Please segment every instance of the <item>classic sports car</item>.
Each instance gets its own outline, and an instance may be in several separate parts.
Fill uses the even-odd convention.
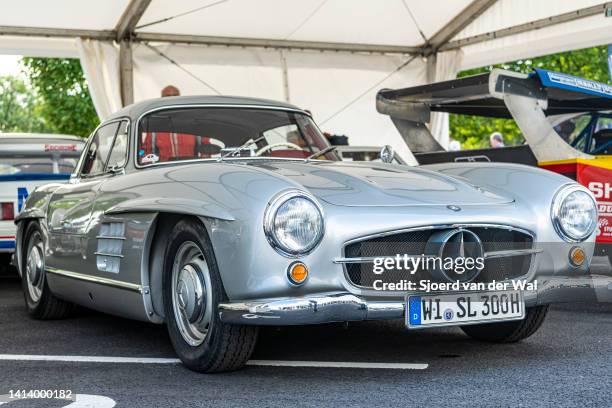
[[[545,318],[548,303],[578,300],[610,300],[612,278],[589,275],[597,216],[593,196],[586,188],[558,174],[527,166],[507,164],[460,164],[437,171],[383,163],[341,162],[307,112],[290,105],[265,100],[229,97],[178,97],[147,101],[126,107],[101,124],[91,136],[69,184],[49,184],[34,190],[18,218],[17,255],[27,308],[35,319],[53,319],[68,316],[73,303],[121,316],[166,325],[174,348],[186,367],[203,372],[229,371],[244,366],[252,352],[260,325],[301,325],[343,321],[404,318],[408,328],[460,325],[473,338],[497,342],[517,341],[534,333]],[[395,261],[435,259],[444,256],[454,267],[435,263],[429,268],[418,267],[407,273],[404,263],[389,265]],[[488,287],[494,282],[522,281],[531,287]],[[468,258],[479,261],[466,270]]]

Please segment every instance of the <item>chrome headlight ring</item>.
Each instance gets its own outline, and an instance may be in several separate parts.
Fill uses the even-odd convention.
[[[577,184],[569,184],[560,188],[554,196],[551,208],[551,218],[555,229],[559,236],[567,242],[581,242],[588,238],[596,229],[598,220],[597,205],[591,193],[582,186]],[[581,226],[576,224],[576,218],[581,216],[589,218],[585,224],[583,220],[577,219],[586,225]],[[583,206],[580,208],[575,208],[578,206]],[[570,224],[573,220],[574,224]]]
[[[270,201],[264,213],[264,232],[268,241],[273,248],[282,255],[291,258],[295,258],[306,255],[313,251],[321,241],[324,234],[325,226],[322,208],[313,196],[306,192],[298,190],[289,190],[279,194]]]

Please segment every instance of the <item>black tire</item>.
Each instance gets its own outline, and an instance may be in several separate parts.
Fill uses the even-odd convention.
[[[194,371],[207,373],[233,371],[242,368],[250,358],[256,344],[258,333],[258,327],[252,326],[229,325],[221,322],[217,311],[218,305],[228,299],[224,289],[212,247],[206,230],[202,224],[196,220],[185,218],[177,223],[168,237],[164,260],[163,293],[166,322],[171,341],[178,356],[186,367]],[[212,293],[212,314],[208,326],[208,330],[202,343],[198,345],[190,345],[181,333],[175,313],[173,299],[173,268],[179,249],[186,244],[195,243],[200,250],[207,264],[210,278],[210,285]]]
[[[34,299],[31,294],[28,284],[27,267],[30,252],[33,246],[39,244],[44,245],[43,235],[38,221],[33,221],[28,224],[24,235],[22,259],[23,261],[21,266],[22,288],[27,310],[31,317],[40,320],[49,320],[62,319],[68,317],[74,309],[74,305],[55,297],[48,286],[44,269],[44,250],[42,260],[42,269],[40,277],[41,281],[41,291],[38,299]]]
[[[532,307],[527,309],[525,319],[518,321],[503,322],[497,323],[461,326],[461,329],[469,336],[477,340],[498,343],[511,343],[520,341],[533,335],[541,326],[544,321],[548,311],[548,305]]]

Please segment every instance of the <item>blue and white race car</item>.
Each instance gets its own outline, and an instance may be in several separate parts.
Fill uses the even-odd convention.
[[[27,197],[37,186],[54,181],[63,182],[68,180],[78,161],[85,141],[77,136],[45,134],[0,133],[0,265],[7,265],[15,248],[15,231],[14,218],[20,212]]]

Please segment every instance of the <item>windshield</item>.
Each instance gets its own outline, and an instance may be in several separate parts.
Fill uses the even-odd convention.
[[[218,158],[222,156],[249,157],[296,158],[303,159],[328,147],[329,143],[308,115],[297,112],[268,109],[246,108],[193,108],[171,109],[149,114],[140,121],[137,154],[137,163],[142,166],[166,162],[186,160]],[[318,159],[340,160],[336,153],[328,152]],[[239,150],[242,145],[248,145]]]

